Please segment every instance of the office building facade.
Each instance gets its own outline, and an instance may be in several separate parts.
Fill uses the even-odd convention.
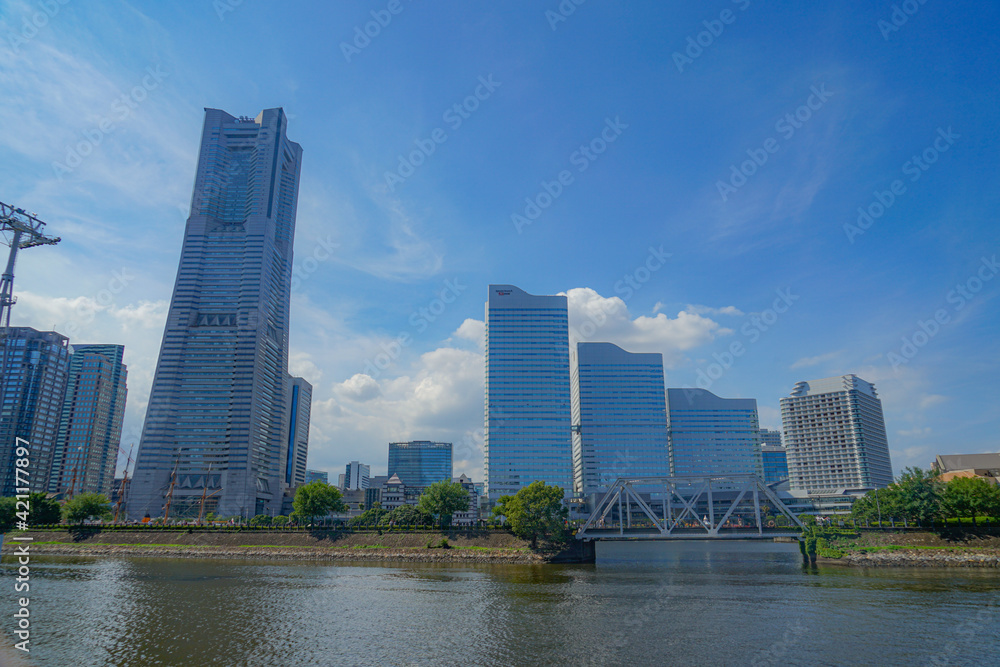
[[[785,481],[789,479],[787,459],[787,453],[785,447],[763,444],[761,448],[764,482],[770,484]]]
[[[206,109],[190,216],[187,221],[176,279],[142,433],[129,502],[129,517],[162,516],[166,495],[171,488],[171,516],[197,516],[203,492],[212,498],[204,509],[223,516],[279,513],[286,484],[289,429],[287,364],[292,253],[302,149],[286,137],[287,120],[281,108],[263,110],[256,118],[236,117],[217,109]]]
[[[370,466],[353,460],[346,465],[343,479],[342,488],[346,490],[363,490],[369,488],[370,484]]]
[[[396,476],[400,482],[410,489],[423,489],[433,483],[452,480],[453,456],[452,443],[421,441],[389,443],[387,476]]]
[[[303,378],[288,376],[288,431],[285,474],[286,489],[297,487],[305,483],[308,452],[311,409],[312,385]]]
[[[314,481],[321,481],[324,483],[329,483],[329,474],[327,471],[311,470],[307,469],[305,476],[305,483],[310,483]]]
[[[762,446],[781,447],[783,446],[782,440],[781,431],[765,429],[760,429],[761,441]]]
[[[657,353],[630,353],[611,343],[581,343],[577,347],[572,373],[573,450],[574,491],[586,496],[606,491],[617,478],[624,476],[666,476],[670,474],[667,429],[666,404],[662,355]]]
[[[781,406],[784,440],[788,460],[790,491],[814,494],[830,493],[841,489],[882,488],[893,482],[893,478],[882,405],[874,385],[852,374],[797,383],[788,397],[781,399]]]
[[[486,313],[486,369],[484,447],[484,477],[486,494],[491,500],[513,493],[537,480],[561,487],[568,496],[573,490],[572,421],[567,297],[563,296],[538,296],[529,294],[512,285],[490,285]]]
[[[71,352],[67,384],[49,482],[49,491],[67,497],[80,493],[100,493],[110,498],[120,444],[127,393],[127,366],[123,363],[124,345],[70,345]]]
[[[763,477],[757,404],[755,399],[733,399],[721,398],[706,390],[694,388],[667,389],[668,421],[668,435],[671,475],[728,475],[753,474]]]
[[[55,332],[38,331],[28,327],[0,327],[0,433],[0,496],[15,496],[25,479],[31,492],[47,492],[57,440],[69,370],[70,355],[68,338]],[[25,456],[18,455],[18,447],[25,447],[29,453]],[[27,467],[18,467],[17,463],[26,459]],[[17,468],[28,472],[18,476]]]

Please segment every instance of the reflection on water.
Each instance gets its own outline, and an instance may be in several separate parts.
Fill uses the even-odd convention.
[[[996,655],[1000,633],[1000,581],[995,570],[866,570],[803,567],[796,545],[697,542],[684,544],[600,545],[598,565],[560,566],[525,565],[379,564],[336,565],[204,560],[33,558],[32,582],[33,666],[143,665],[244,665],[251,666],[425,664],[749,665],[992,664],[983,655]],[[13,592],[0,596],[0,613],[9,619],[16,603]],[[8,557],[2,566],[9,582],[13,567]]]

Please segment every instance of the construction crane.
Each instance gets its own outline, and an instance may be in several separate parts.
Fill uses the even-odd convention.
[[[132,454],[134,443],[130,448],[128,455],[121,485],[119,492],[117,501],[115,505],[113,523],[117,524],[120,511],[124,501],[128,486],[129,467],[132,462]],[[124,453],[123,447],[119,446],[119,453]]]
[[[0,232],[10,249],[6,267],[0,279],[0,326],[6,328],[10,326],[10,311],[16,300],[13,294],[14,268],[18,250],[43,245],[54,245],[60,242],[61,238],[48,236],[43,233],[45,224],[34,215],[26,212],[22,209],[0,202]]]

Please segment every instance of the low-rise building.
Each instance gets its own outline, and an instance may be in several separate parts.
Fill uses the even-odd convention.
[[[469,503],[467,511],[454,512],[452,516],[452,524],[460,526],[475,525],[479,522],[479,492],[471,479],[464,474],[452,480],[453,482],[461,485],[469,494]]]
[[[951,455],[938,455],[932,465],[933,470],[937,472],[940,480],[946,482],[958,477],[977,477],[985,479],[989,482],[995,484],[1000,483],[1000,453],[983,453],[981,454]]]

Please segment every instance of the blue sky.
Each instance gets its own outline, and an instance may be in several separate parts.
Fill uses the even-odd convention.
[[[631,350],[663,352],[668,386],[706,386],[720,396],[757,398],[763,426],[780,427],[778,401],[799,381],[853,372],[875,383],[884,403],[894,468],[928,464],[936,454],[998,451],[1000,347],[999,278],[997,73],[999,7],[969,3],[805,3],[750,0],[675,3],[548,0],[501,7],[485,2],[272,3],[256,0],[176,3],[0,2],[0,200],[35,211],[63,241],[58,247],[26,250],[17,266],[13,323],[66,332],[76,342],[123,342],[130,373],[124,444],[137,442],[175,273],[194,174],[204,106],[253,117],[263,108],[283,106],[290,119],[288,135],[304,148],[295,248],[299,279],[292,295],[291,369],[315,384],[310,466],[337,473],[356,458],[383,472],[390,440],[441,439],[456,442],[456,470],[481,479],[483,393],[482,322],[488,283],[512,283],[533,294],[568,293],[575,340],[609,340]]]

